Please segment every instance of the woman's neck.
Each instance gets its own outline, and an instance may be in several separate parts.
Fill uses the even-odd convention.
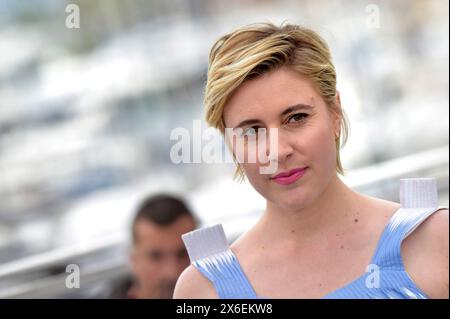
[[[268,202],[265,214],[259,223],[261,228],[269,230],[265,233],[275,236],[278,240],[284,238],[288,239],[297,238],[295,239],[313,240],[321,236],[333,233],[343,232],[348,229],[350,223],[357,222],[358,210],[363,197],[353,191],[342,182],[336,174],[331,180],[322,194],[312,203],[298,210],[289,210],[276,205],[272,202]]]

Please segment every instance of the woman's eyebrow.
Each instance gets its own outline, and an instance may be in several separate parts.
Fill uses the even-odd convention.
[[[299,103],[288,107],[279,115],[282,116],[283,116],[288,114],[294,111],[296,111],[306,109],[310,110],[314,109],[314,107],[310,105],[306,104]]]

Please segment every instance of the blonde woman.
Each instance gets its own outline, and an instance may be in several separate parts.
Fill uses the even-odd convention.
[[[448,210],[437,207],[436,190],[432,179],[403,180],[401,204],[359,194],[344,184],[337,174],[343,174],[339,151],[347,136],[347,124],[336,87],[336,74],[328,46],[320,36],[309,29],[294,25],[253,24],[238,29],[221,37],[214,45],[210,53],[208,75],[205,94],[206,118],[209,124],[225,134],[226,128],[240,131],[233,139],[242,139],[245,153],[250,142],[259,139],[258,129],[277,132],[277,153],[264,161],[238,161],[237,175],[245,178],[267,201],[265,212],[258,222],[229,247],[220,224],[183,235],[192,263],[179,277],[173,298],[448,298],[449,230]],[[271,174],[261,174],[261,168],[269,162],[276,163],[277,170]],[[234,144],[229,142],[232,152],[236,155]]]

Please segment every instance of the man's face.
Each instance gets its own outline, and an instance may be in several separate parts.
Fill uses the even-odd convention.
[[[173,224],[165,226],[160,226],[148,220],[138,220],[135,225],[135,241],[132,256],[132,262],[134,274],[138,285],[138,294],[139,298],[172,298],[174,288],[177,280],[182,271],[189,265],[189,259],[180,235],[193,230],[195,226],[193,219],[189,216],[182,216],[176,220]]]

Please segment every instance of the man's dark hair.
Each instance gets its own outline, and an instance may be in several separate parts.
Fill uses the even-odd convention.
[[[144,200],[138,209],[132,225],[133,240],[136,241],[135,227],[136,223],[142,220],[152,222],[159,226],[168,226],[172,224],[182,216],[189,216],[196,222],[195,218],[191,211],[183,200],[175,196],[166,194],[156,194]]]

